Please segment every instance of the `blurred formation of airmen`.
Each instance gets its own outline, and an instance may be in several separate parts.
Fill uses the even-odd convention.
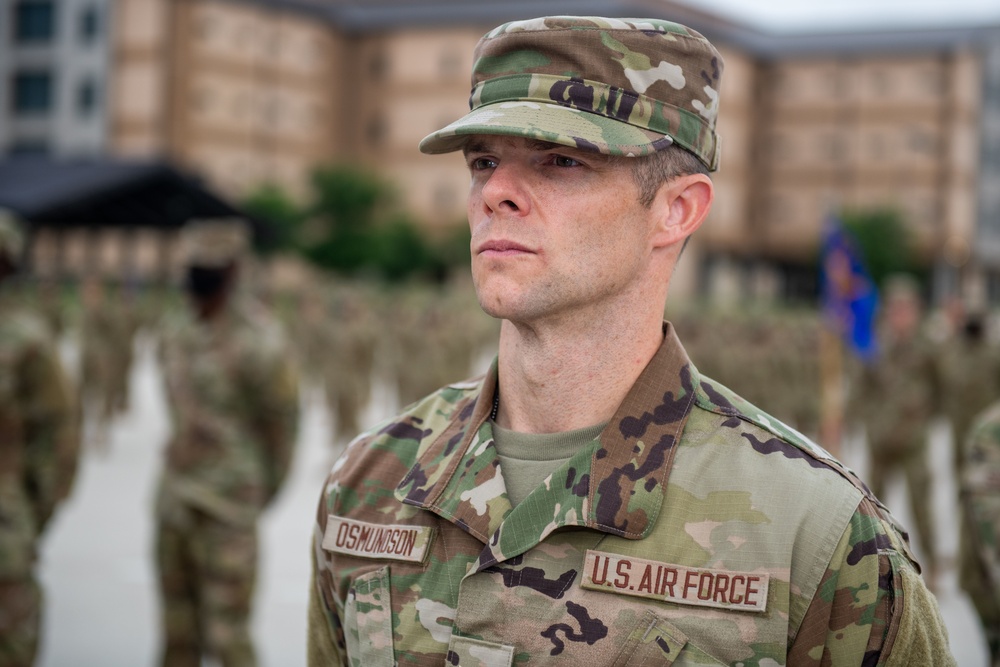
[[[328,409],[334,428],[332,445],[337,449],[368,425],[361,423],[362,415],[372,396],[374,381],[381,380],[394,384],[399,404],[405,405],[424,395],[433,387],[467,378],[480,351],[495,344],[497,322],[482,313],[475,300],[471,285],[456,282],[440,285],[413,283],[402,288],[379,291],[371,285],[347,281],[326,284],[321,283],[299,293],[296,316],[289,320],[293,329],[304,380],[323,388]]]
[[[344,444],[360,431],[360,414],[370,400],[378,342],[379,328],[374,313],[361,294],[354,290],[338,290],[332,305],[332,309],[326,322],[325,343],[319,367],[322,377],[329,414],[335,423],[334,440],[336,444]]]
[[[971,428],[969,437],[964,441],[960,480],[962,523],[960,547],[960,585],[969,594],[980,617],[989,648],[992,667],[1000,667],[1000,401],[987,409]]]
[[[700,372],[732,388],[754,405],[766,405],[771,414],[808,435],[816,435],[819,421],[819,359],[818,354],[819,324],[815,311],[753,311],[745,313],[693,312],[670,313],[667,317],[676,327],[693,362]]]
[[[930,585],[935,586],[937,573],[936,536],[932,512],[931,475],[928,454],[928,429],[930,421],[941,405],[942,386],[937,349],[922,335],[922,309],[917,282],[909,276],[899,275],[888,278],[884,291],[879,337],[879,353],[875,360],[861,370],[851,401],[857,415],[864,423],[868,437],[870,466],[867,482],[877,497],[884,498],[886,478],[895,470],[903,471],[923,558],[927,565],[925,575]]]
[[[394,325],[391,329],[391,344],[392,373],[395,379],[400,406],[408,405],[444,385],[465,379],[470,375],[474,357],[487,341],[495,345],[495,323],[483,314],[471,297],[475,293],[458,285],[450,285],[440,288],[411,289],[396,295],[392,307]]]
[[[23,237],[16,221],[0,210],[0,667],[28,667],[33,664],[38,643],[42,596],[33,574],[37,540],[58,503],[68,495],[75,474],[78,452],[78,435],[72,396],[51,335],[43,318],[17,304],[10,294],[9,283],[23,249]]]
[[[248,629],[257,563],[257,520],[264,507],[275,497],[289,469],[298,418],[297,377],[282,327],[258,304],[246,298],[238,286],[240,260],[247,247],[248,228],[238,219],[195,221],[186,226],[181,239],[187,265],[186,288],[193,306],[165,326],[160,352],[173,429],[166,451],[166,459],[157,501],[157,551],[163,612],[165,646],[161,664],[166,667],[199,666],[203,655],[213,656],[225,667],[255,665],[255,655]]]
[[[129,379],[133,358],[133,341],[139,322],[131,303],[117,286],[105,286],[99,275],[91,274],[84,278],[81,289],[82,293],[80,401],[90,423],[88,443],[102,450],[108,446],[108,430],[112,420],[128,409]]]
[[[35,283],[35,302],[40,314],[46,321],[51,333],[57,340],[63,334],[66,327],[66,315],[62,288],[58,282],[52,279],[40,278]]]
[[[943,382],[943,408],[952,425],[954,448],[954,464],[957,471],[961,464],[962,445],[966,440],[975,417],[1000,397],[1000,351],[987,340],[986,319],[981,312],[974,310],[963,316],[958,323],[958,329],[943,343],[940,358],[941,374]]]

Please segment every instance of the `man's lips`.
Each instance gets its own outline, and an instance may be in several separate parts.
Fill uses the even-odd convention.
[[[493,240],[482,243],[477,249],[477,254],[504,255],[511,255],[525,253],[534,253],[534,251],[527,247],[515,242],[506,240]]]

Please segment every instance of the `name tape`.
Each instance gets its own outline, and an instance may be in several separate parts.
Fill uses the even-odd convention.
[[[427,553],[432,533],[432,527],[422,526],[375,524],[329,515],[321,546],[328,551],[367,558],[396,560],[422,563]]]
[[[588,550],[581,585],[585,588],[670,602],[678,604],[711,607],[749,612],[762,612],[766,611],[769,580],[768,573],[755,574],[700,568],[694,568]]]

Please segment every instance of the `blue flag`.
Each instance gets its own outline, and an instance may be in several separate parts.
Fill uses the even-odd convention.
[[[875,320],[878,303],[878,295],[876,287],[864,265],[861,254],[854,239],[835,216],[828,220],[824,231],[821,255],[821,295],[823,311],[828,324],[864,362],[871,362],[877,354],[877,341],[875,333]]]

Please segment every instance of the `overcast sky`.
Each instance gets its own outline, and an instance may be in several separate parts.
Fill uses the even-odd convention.
[[[685,4],[750,23],[756,26],[774,31],[823,30],[840,30],[854,26],[869,28],[910,27],[925,27],[937,25],[962,26],[985,24],[1000,26],[1000,0],[678,0]]]

